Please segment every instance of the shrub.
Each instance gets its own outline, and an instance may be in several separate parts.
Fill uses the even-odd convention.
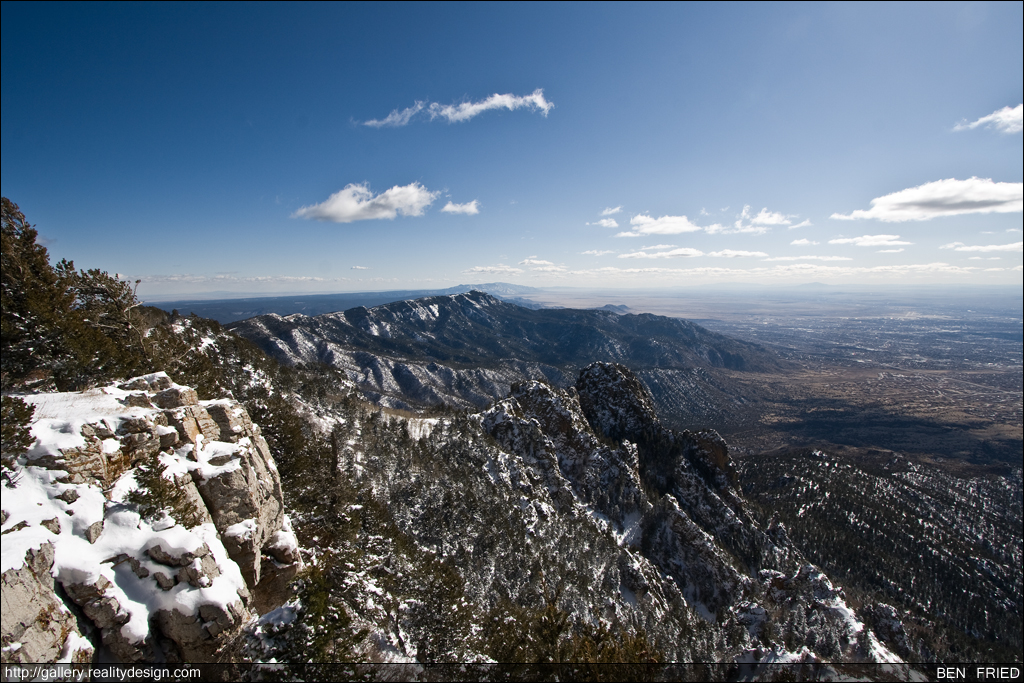
[[[176,483],[166,477],[166,466],[161,462],[159,452],[146,463],[137,468],[135,476],[138,487],[127,495],[126,501],[137,506],[143,519],[153,523],[167,513],[185,528],[192,528],[202,523],[203,517],[199,508]]]

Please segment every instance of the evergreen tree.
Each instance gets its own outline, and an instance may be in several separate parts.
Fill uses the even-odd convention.
[[[56,363],[67,355],[61,323],[65,314],[70,308],[70,296],[60,288],[56,274],[49,263],[47,250],[37,243],[37,232],[26,220],[18,205],[2,197],[2,243],[0,247],[0,307],[3,313],[0,321],[0,378],[4,389],[25,384],[29,388],[46,384]]]
[[[2,238],[0,306],[0,345],[0,380],[3,388],[43,389],[53,385],[62,390],[82,389],[101,382],[142,373],[153,369],[137,298],[130,284],[101,270],[76,271],[73,262],[62,260],[55,268],[50,265],[46,248],[37,243],[38,234],[15,203],[4,197],[2,201]]]

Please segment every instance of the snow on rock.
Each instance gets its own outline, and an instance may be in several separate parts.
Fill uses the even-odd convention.
[[[82,638],[73,615],[55,594],[50,574],[54,557],[54,544],[46,540],[38,548],[28,550],[24,556],[24,564],[17,568],[6,569],[2,576],[2,623],[3,645],[2,658],[4,662],[19,663],[52,662],[67,654],[71,661],[82,662],[91,660],[92,646],[83,647],[80,643]]]
[[[207,661],[251,617],[250,590],[260,581],[261,563],[294,573],[299,564],[297,543],[284,517],[280,480],[267,444],[243,407],[232,401],[199,402],[194,389],[175,384],[162,372],[87,391],[24,396],[37,409],[31,431],[36,441],[16,466],[15,486],[3,484],[3,662],[88,661],[101,643],[107,655],[119,661]],[[169,478],[196,510],[189,529],[168,507],[158,519],[144,519],[126,497],[138,487],[135,467],[157,455]],[[85,640],[67,603],[75,606],[99,634],[92,644]],[[274,558],[263,562],[264,550]]]

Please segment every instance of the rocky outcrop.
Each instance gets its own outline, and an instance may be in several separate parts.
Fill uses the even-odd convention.
[[[55,593],[51,572],[54,556],[53,542],[45,542],[40,546],[27,552],[22,566],[4,571],[2,577],[2,609],[0,613],[2,627],[2,662],[7,663],[24,663],[51,662],[66,658],[76,662],[90,661],[93,649],[81,635],[74,616]]]
[[[230,555],[240,567],[249,585],[254,586],[260,581],[261,554],[272,538],[282,528],[284,511],[280,479],[265,440],[257,431],[251,430],[248,437],[243,437],[231,453],[210,456],[207,466],[193,470],[194,481]]]
[[[4,489],[3,661],[54,661],[71,656],[82,658],[81,648],[69,655],[69,643],[83,642],[70,607],[93,628],[94,640],[120,661],[208,661],[251,616],[251,593],[268,569],[279,577],[293,575],[301,565],[297,545],[285,518],[280,478],[267,444],[241,404],[228,400],[201,402],[193,389],[175,384],[161,372],[114,386],[77,394],[43,394],[27,397],[37,408],[32,433],[38,439],[19,464],[19,478],[29,483]],[[174,495],[162,500],[147,492],[156,516],[143,518],[126,495],[138,486],[134,468],[143,464],[173,482]],[[25,562],[15,562],[9,549],[24,553]]]

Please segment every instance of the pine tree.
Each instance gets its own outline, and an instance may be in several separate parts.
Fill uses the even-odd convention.
[[[129,283],[98,269],[76,271],[73,262],[62,260],[55,268],[50,265],[46,248],[37,243],[38,233],[27,221],[17,205],[4,196],[2,200],[2,237],[0,307],[0,352],[0,382],[3,388],[43,389],[54,385],[61,390],[77,390],[116,378],[136,375],[153,369],[137,298]]]
[[[71,304],[71,296],[60,287],[56,273],[50,265],[46,248],[37,243],[37,232],[26,220],[18,205],[2,197],[2,243],[0,247],[0,306],[2,313],[0,325],[0,382],[5,390],[22,384],[30,388],[48,383],[54,364],[68,355],[61,323]]]

